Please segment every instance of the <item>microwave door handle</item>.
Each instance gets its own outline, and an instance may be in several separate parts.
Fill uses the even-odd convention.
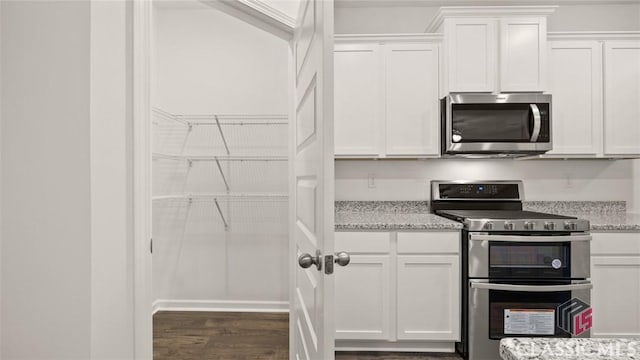
[[[579,283],[564,285],[521,285],[503,284],[493,283],[473,282],[469,283],[471,288],[492,290],[507,291],[530,292],[553,292],[570,291],[589,290],[593,288],[593,285],[589,280]]]
[[[540,134],[541,126],[541,117],[539,109],[537,105],[538,104],[530,104],[530,109],[533,115],[533,118],[534,122],[532,134],[529,142],[536,143]]]

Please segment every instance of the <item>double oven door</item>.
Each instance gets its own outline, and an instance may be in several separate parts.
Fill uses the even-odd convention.
[[[467,233],[467,269],[465,269],[463,309],[464,314],[462,351],[468,359],[477,360],[498,359],[499,340],[506,337],[589,337],[589,330],[575,329],[572,318],[576,311],[582,311],[590,302],[590,269],[589,256],[591,235],[584,233],[577,234],[557,233],[552,235],[496,233]]]

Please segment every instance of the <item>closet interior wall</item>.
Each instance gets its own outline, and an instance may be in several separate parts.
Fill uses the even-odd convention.
[[[179,5],[160,2],[154,7],[153,108],[153,289],[156,309],[233,310],[286,310],[288,297],[286,256],[288,244],[287,123],[287,44],[282,40],[193,0]]]

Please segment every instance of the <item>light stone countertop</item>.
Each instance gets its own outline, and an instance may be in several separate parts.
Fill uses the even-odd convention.
[[[640,338],[632,339],[619,339],[613,338],[609,339],[599,338],[581,339],[583,338],[505,338],[500,341],[500,355],[503,360],[640,360]]]
[[[634,214],[626,211],[626,203],[623,201],[552,201],[525,201],[522,207],[526,210],[536,211],[569,216],[574,216],[578,218],[588,220],[592,231],[625,231],[640,232],[640,214]]]
[[[428,202],[420,201],[337,201],[335,209],[335,230],[342,230],[461,230],[463,224],[429,213]]]

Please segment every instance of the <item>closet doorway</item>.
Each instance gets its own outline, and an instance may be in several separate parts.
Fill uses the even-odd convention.
[[[199,1],[190,0],[176,2],[154,1],[152,12],[151,69],[152,231],[153,239],[152,276],[154,359],[237,358],[288,359],[288,281],[288,172],[289,46],[288,42]]]

